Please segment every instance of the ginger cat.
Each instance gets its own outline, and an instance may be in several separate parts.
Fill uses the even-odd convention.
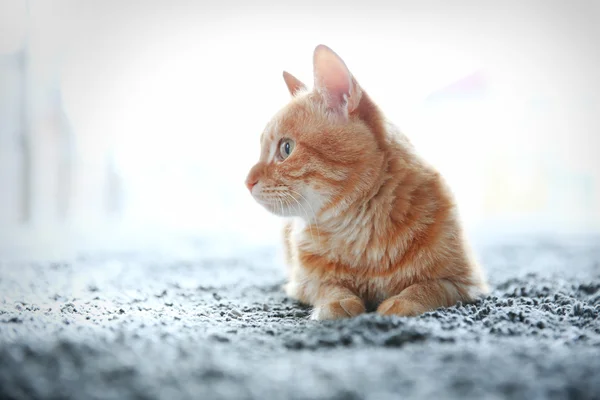
[[[314,89],[310,92],[304,84],[287,72],[282,74],[292,97],[291,102],[275,115],[261,135],[261,153],[259,161],[249,172],[246,185],[257,202],[276,215],[295,218],[287,223],[284,231],[289,277],[285,290],[290,297],[314,306],[311,318],[318,320],[354,317],[371,308],[384,315],[414,316],[439,307],[448,307],[460,301],[469,302],[487,291],[485,280],[464,239],[453,197],[439,173],[418,156],[405,136],[389,122],[351,74],[342,59],[328,47],[320,44],[314,51]]]

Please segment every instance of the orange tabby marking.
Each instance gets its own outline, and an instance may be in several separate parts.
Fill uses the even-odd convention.
[[[351,317],[361,314],[369,307],[377,307],[377,313],[412,316],[460,301],[469,302],[487,290],[484,278],[465,241],[452,195],[439,173],[417,155],[407,138],[385,119],[384,115],[359,85],[339,56],[321,44],[314,52],[314,88],[311,92],[296,78],[284,71],[284,79],[292,96],[292,101],[275,115],[262,134],[260,160],[250,171],[246,183],[254,198],[269,211],[292,219],[285,225],[284,234],[286,260],[289,267],[289,281],[285,288],[287,295],[314,306],[312,317],[319,320]]]

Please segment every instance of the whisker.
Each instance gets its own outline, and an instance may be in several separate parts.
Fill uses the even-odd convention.
[[[294,205],[289,202],[286,198],[282,198],[279,200],[283,202],[287,205],[285,206],[292,208],[294,211],[295,209]]]
[[[305,215],[309,218],[305,209],[300,210],[295,207],[294,204],[289,202],[286,197],[282,198],[282,199],[288,206],[293,208],[295,210],[299,211],[303,211]],[[302,207],[300,203],[288,193],[282,191],[281,194],[291,198],[296,201],[297,204],[301,207]],[[312,229],[309,224],[309,229],[311,236],[311,240],[314,241],[314,236],[312,230]]]
[[[316,214],[309,201],[300,193],[291,189],[287,189],[290,191],[302,197],[311,210],[312,213],[314,217],[314,220],[317,231],[319,238],[321,237],[320,230],[318,224],[317,217],[316,219]]]
[[[311,235],[311,239],[314,243],[314,235],[312,229],[312,223],[310,223],[310,216],[309,216],[307,211],[297,199],[290,194],[286,192],[284,192],[282,193],[291,198],[299,205],[309,221],[309,230]],[[320,235],[319,230],[318,233]]]
[[[281,201],[278,197],[275,197],[275,200],[276,198],[278,204],[280,207],[282,216],[284,215],[283,206],[282,202]]]

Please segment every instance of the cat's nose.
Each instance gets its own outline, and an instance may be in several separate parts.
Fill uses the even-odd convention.
[[[248,178],[245,183],[250,192],[251,192],[253,187],[258,183],[258,179],[252,178]]]
[[[251,168],[246,178],[245,183],[246,186],[249,190],[251,192],[253,187],[258,183],[260,179],[264,172],[265,164],[264,162],[259,162]]]

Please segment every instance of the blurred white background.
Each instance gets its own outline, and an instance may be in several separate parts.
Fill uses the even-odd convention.
[[[524,233],[583,233],[600,231],[600,33],[600,3],[593,1],[535,1],[315,2],[307,1],[269,5],[264,2],[130,1],[0,0],[0,251],[24,252],[73,248],[79,243],[128,246],[190,236],[220,238],[229,247],[277,242],[281,223],[252,200],[242,182],[259,155],[259,135],[272,114],[285,104],[289,96],[280,73],[285,69],[312,84],[312,50],[322,42],[340,54],[365,90],[411,139],[422,154],[442,171],[454,189],[470,237],[514,235]]]

